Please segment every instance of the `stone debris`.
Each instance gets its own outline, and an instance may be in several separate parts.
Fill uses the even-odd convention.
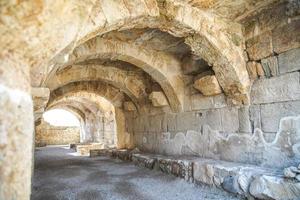
[[[167,174],[169,174],[197,184],[213,185],[221,189],[244,198],[251,199],[273,199],[284,200],[290,199],[297,200],[300,195],[300,184],[296,181],[281,177],[278,170],[267,168],[262,168],[257,166],[207,159],[201,159],[194,157],[187,157],[183,159],[180,157],[157,155],[158,154],[135,153],[136,150],[120,149],[110,149],[104,150],[91,150],[91,156],[109,156],[126,161],[132,161],[135,165],[153,170],[157,170]],[[286,173],[294,173],[300,171],[295,167],[290,167],[285,169]],[[295,176],[298,181],[300,175]]]
[[[294,166],[288,167],[283,170],[284,177],[287,178],[292,178],[292,179],[294,178],[299,181],[300,181],[299,179],[300,177],[300,166],[299,164],[298,168]]]

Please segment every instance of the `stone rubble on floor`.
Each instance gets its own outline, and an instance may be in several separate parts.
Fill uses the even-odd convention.
[[[127,149],[115,149],[96,149],[90,150],[90,157],[104,156],[108,156],[126,161],[132,161],[135,165],[153,170],[158,170],[164,173],[173,175],[181,178],[189,182],[192,182],[198,184],[204,184],[213,186],[247,199],[258,199],[295,200],[300,200],[300,182],[295,178],[286,178],[285,176],[297,171],[297,176],[299,176],[297,168],[293,168],[285,169],[283,174],[280,170],[260,167],[252,165],[200,158],[192,157],[184,157],[166,156],[153,154],[143,153],[136,149],[132,151]]]

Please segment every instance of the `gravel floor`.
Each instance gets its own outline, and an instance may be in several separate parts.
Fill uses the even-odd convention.
[[[166,175],[160,172],[137,167],[131,163],[112,159],[105,157],[99,157],[93,158],[76,156],[74,152],[66,147],[59,146],[47,147],[37,149],[35,153],[35,166],[32,196],[31,200],[112,200],[167,200],[205,200],[234,200],[239,198],[230,195],[220,190],[205,186],[196,186],[174,177]]]

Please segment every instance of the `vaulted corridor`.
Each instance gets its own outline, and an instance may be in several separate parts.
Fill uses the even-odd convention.
[[[0,0],[0,200],[31,200],[141,199],[230,199],[232,194],[240,198],[270,200],[300,200],[300,0]],[[68,145],[70,149],[62,147],[53,145]]]
[[[174,177],[163,174],[161,172],[153,171],[135,166],[131,163],[104,157],[91,158],[79,156],[73,151],[66,146],[53,146],[51,147],[45,147],[37,149],[35,153],[35,168],[33,184],[32,200],[159,200],[184,200],[233,200],[238,199],[225,192],[206,186],[196,186]]]

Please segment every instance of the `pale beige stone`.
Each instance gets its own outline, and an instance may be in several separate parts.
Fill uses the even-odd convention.
[[[129,101],[127,101],[123,103],[123,106],[125,110],[130,111],[135,111],[136,109],[135,104],[134,106],[133,102]]]
[[[167,100],[165,96],[162,92],[153,92],[149,95],[149,99],[151,100],[153,106],[158,107],[166,106],[169,105]]]
[[[200,78],[194,81],[194,87],[200,91],[203,95],[207,96],[211,96],[221,94],[222,92],[221,88],[218,82],[216,77],[213,75],[209,75]]]

